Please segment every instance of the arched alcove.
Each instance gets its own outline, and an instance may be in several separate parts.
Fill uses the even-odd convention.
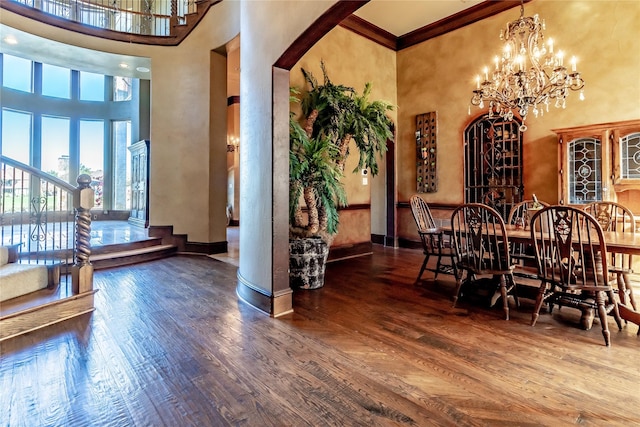
[[[339,23],[368,1],[360,0],[351,2],[336,2],[323,13],[305,30],[294,41],[273,64],[271,84],[272,93],[271,118],[272,146],[268,153],[263,151],[265,147],[253,146],[255,157],[241,155],[241,215],[243,224],[240,230],[241,259],[238,274],[237,294],[247,303],[273,316],[278,316],[292,311],[292,292],[289,286],[288,267],[289,260],[288,251],[288,165],[289,143],[288,137],[289,101],[289,71],[305,53],[312,46]],[[254,141],[265,135],[259,135],[260,124],[253,122],[256,126],[252,129],[246,128],[253,119],[259,117],[257,107],[243,102],[241,106],[241,139],[245,134]],[[245,63],[242,59],[250,52],[243,48],[245,42],[248,48],[252,41],[247,39],[244,33],[241,37],[241,53],[242,69],[249,73],[261,66],[254,57]],[[245,173],[258,173],[267,169],[265,162],[270,160],[271,186],[263,178],[260,189],[250,185],[250,177]],[[241,73],[241,91],[243,100],[246,92],[250,96],[262,89],[263,82],[251,82],[243,88],[243,77]],[[268,206],[261,201],[253,205],[243,202],[258,192],[271,202]],[[257,265],[245,261],[245,256],[252,258],[262,257],[263,263]],[[267,210],[272,221],[266,221]],[[243,20],[241,32],[246,28]],[[255,8],[250,12],[257,13]],[[253,19],[249,17],[247,23]],[[270,230],[264,228],[269,225]]]
[[[523,176],[523,170],[522,135],[519,128],[521,122],[517,118],[507,121],[499,117],[489,117],[485,114],[478,117],[469,124],[464,130],[465,154],[465,203],[484,203],[496,209],[502,216],[506,220],[512,206],[522,200],[524,191]]]

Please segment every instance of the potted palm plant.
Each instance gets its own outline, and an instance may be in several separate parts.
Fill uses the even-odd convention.
[[[378,172],[377,157],[386,151],[386,142],[393,137],[393,123],[385,114],[394,108],[386,101],[369,101],[371,84],[367,82],[361,96],[351,87],[335,84],[329,79],[324,63],[320,63],[324,81],[320,85],[311,72],[301,69],[309,88],[303,93],[292,87],[292,102],[301,102],[301,115],[290,114],[290,193],[289,197],[290,235],[290,283],[292,287],[311,289],[320,288],[324,283],[324,268],[333,237],[338,231],[339,217],[338,208],[348,205],[342,181],[346,161],[349,155],[349,143],[354,140],[359,156],[359,161],[354,173],[367,168],[374,177]]]

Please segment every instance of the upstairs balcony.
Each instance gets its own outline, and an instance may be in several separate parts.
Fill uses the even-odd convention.
[[[210,7],[222,0],[3,0],[0,4],[1,8],[45,23],[85,34],[114,40],[145,44],[176,45],[182,41],[204,16]]]

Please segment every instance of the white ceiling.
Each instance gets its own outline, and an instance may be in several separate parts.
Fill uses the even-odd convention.
[[[151,62],[149,58],[127,56],[95,51],[76,47],[45,39],[0,24],[0,52],[20,56],[27,55],[36,61],[70,67],[83,71],[98,72],[112,75],[127,76],[145,79],[151,78],[151,72],[137,72],[137,68],[151,69]],[[482,0],[372,0],[354,13],[359,17],[396,36],[401,36],[482,2]],[[15,44],[7,43],[9,35],[19,43]]]
[[[150,71],[142,72],[137,70],[138,68],[151,69],[151,62],[149,58],[107,53],[74,46],[46,39],[0,24],[0,52],[16,56],[24,56],[36,61],[75,69],[81,71],[85,71],[117,76],[150,79]],[[15,40],[16,44],[12,44],[11,40]]]
[[[384,30],[398,37],[447,17],[482,2],[482,0],[372,0],[356,11],[355,15]]]

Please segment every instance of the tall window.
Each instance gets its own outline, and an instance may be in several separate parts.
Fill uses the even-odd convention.
[[[20,112],[6,109],[2,109],[2,140],[1,153],[3,155],[26,164],[30,164],[30,144],[32,132],[32,115],[29,113]]]
[[[130,188],[131,182],[131,158],[127,149],[131,144],[131,121],[113,121],[112,126],[114,157],[113,175],[114,183],[114,204],[113,208],[119,210],[127,210],[131,209],[131,192]]]
[[[42,64],[42,94],[46,96],[68,99],[70,98],[71,88],[71,70],[69,69],[47,64]]]
[[[70,119],[58,117],[42,116],[42,152],[40,169],[65,181],[69,181],[69,148],[70,126]]]
[[[130,206],[130,163],[128,146],[139,135],[132,136],[132,129],[138,129],[138,123],[130,121],[132,117],[138,117],[140,109],[138,81],[131,78],[115,77],[38,63],[0,53],[2,60],[3,84],[0,90],[2,105],[1,115],[0,154],[34,167],[75,185],[79,174],[89,174],[92,178],[91,184],[96,193],[95,208],[102,210],[128,210]],[[113,95],[119,102],[111,99],[112,81],[114,85]],[[32,69],[38,70],[41,65],[42,73],[33,73]],[[31,87],[43,89],[36,92],[31,92]],[[52,103],[50,97],[57,97],[56,101]]]
[[[132,94],[132,79],[128,77],[119,77],[114,77],[114,82],[113,89],[114,87],[113,100],[116,101],[127,101],[131,100]]]
[[[33,89],[32,79],[33,71],[32,61],[25,59],[4,54],[3,59],[3,83],[4,87],[31,93]]]
[[[105,79],[104,75],[80,71],[79,76],[80,74],[80,100],[87,101],[104,101],[105,85]]]
[[[80,120],[80,173],[89,174],[92,179],[91,186],[93,187],[95,195],[94,207],[103,207],[104,177],[104,121],[90,120]]]

